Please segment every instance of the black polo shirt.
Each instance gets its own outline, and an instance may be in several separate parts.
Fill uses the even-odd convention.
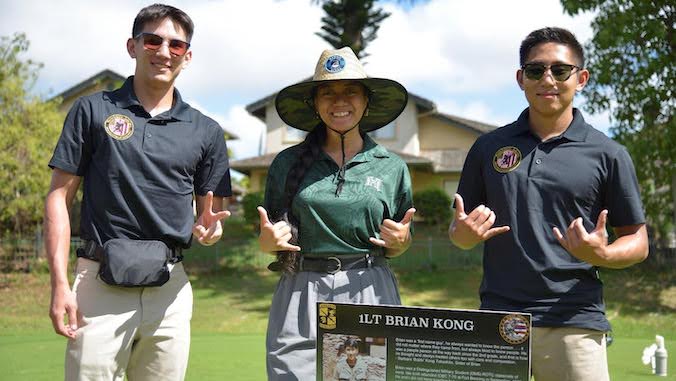
[[[161,240],[172,246],[189,247],[194,219],[192,203],[193,194],[203,195],[212,190],[216,196],[230,196],[231,189],[227,150],[223,131],[217,123],[183,102],[178,90],[174,90],[174,103],[170,110],[153,117],[144,110],[133,92],[133,76],[128,78],[121,88],[110,92],[101,92],[78,99],[67,115],[62,133],[48,166],[84,177],[81,224],[81,237],[101,244],[112,238],[147,239]]]
[[[609,225],[616,227],[645,223],[635,171],[630,157],[624,147],[610,139],[586,123],[577,108],[572,123],[562,135],[543,142],[529,130],[527,108],[515,122],[480,137],[471,148],[464,166],[458,190],[463,199],[467,213],[482,203],[494,211],[497,218],[494,226],[510,225],[511,230],[486,241],[484,248],[484,274],[480,292],[482,309],[525,311],[533,314],[533,325],[549,327],[571,326],[606,331],[610,326],[605,316],[601,282],[597,268],[572,256],[558,242],[552,231],[555,226],[563,232],[575,218],[582,217],[587,232],[593,230],[601,211],[607,208]]]

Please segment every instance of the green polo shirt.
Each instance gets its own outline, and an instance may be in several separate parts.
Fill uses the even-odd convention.
[[[299,243],[303,254],[332,255],[366,253],[380,249],[369,241],[370,237],[380,238],[379,227],[384,219],[401,220],[408,209],[412,207],[412,193],[410,176],[405,162],[399,157],[374,142],[369,136],[365,134],[363,149],[348,162],[342,191],[339,196],[335,195],[339,167],[323,150],[318,160],[307,170],[300,187],[292,203],[292,212],[299,222]],[[271,164],[267,180],[264,206],[271,217],[285,208],[283,197],[287,174],[297,159],[300,151],[299,146],[293,146],[279,153]]]

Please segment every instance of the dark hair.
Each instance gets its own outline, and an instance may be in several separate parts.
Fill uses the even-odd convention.
[[[186,34],[187,42],[190,42],[194,31],[194,25],[190,17],[186,13],[179,9],[169,5],[161,4],[153,4],[140,10],[134,21],[132,31],[132,38],[135,37],[142,32],[143,27],[148,23],[163,20],[169,18],[176,23],[178,23],[185,33]]]
[[[296,245],[298,241],[298,231],[299,223],[292,213],[291,210],[292,201],[299,190],[303,179],[307,171],[314,162],[319,158],[323,144],[326,138],[326,128],[323,123],[319,123],[312,131],[310,131],[304,140],[299,146],[299,151],[297,160],[292,166],[287,174],[284,192],[284,209],[276,211],[272,211],[272,218],[275,220],[284,220],[291,228],[292,237],[289,242]],[[281,251],[277,253],[277,260],[280,264],[283,271],[291,273],[296,271],[295,265],[299,255],[299,252],[285,251]]]
[[[577,60],[576,64],[581,67],[584,67],[584,52],[582,47],[572,32],[565,29],[556,27],[547,27],[531,32],[522,42],[520,48],[520,66],[523,66],[526,62],[531,50],[538,45],[551,42],[561,44],[569,47],[573,52]]]
[[[359,344],[360,346],[361,340],[359,339],[350,337],[350,338],[345,339],[343,343],[343,348],[345,348],[350,347],[359,349]]]
[[[277,211],[272,211],[272,218],[276,221],[284,221],[290,226],[292,237],[288,242],[295,245],[298,242],[299,222],[293,215],[291,211],[291,207],[293,200],[299,189],[306,172],[310,167],[319,157],[327,134],[326,130],[327,128],[322,120],[315,128],[310,131],[304,140],[299,146],[300,150],[297,160],[292,166],[287,174],[284,191],[284,209]],[[282,271],[293,274],[296,270],[295,266],[299,256],[299,252],[287,251],[281,251],[277,253],[277,260]],[[311,96],[305,101],[307,105],[316,110],[314,101],[318,90],[323,84],[319,84],[311,89]],[[371,92],[369,88],[359,82],[358,83],[363,87],[365,96],[370,100],[370,96]],[[318,120],[320,118],[315,110]],[[364,133],[360,130],[363,138]]]

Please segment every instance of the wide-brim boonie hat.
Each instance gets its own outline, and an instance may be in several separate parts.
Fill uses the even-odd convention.
[[[321,122],[313,106],[313,90],[319,85],[328,81],[352,80],[362,83],[368,90],[368,114],[365,113],[359,123],[360,130],[367,132],[372,131],[387,125],[398,117],[406,106],[408,98],[407,90],[399,83],[388,79],[367,77],[365,70],[353,51],[348,46],[337,50],[327,50],[323,51],[316,66],[312,80],[295,84],[282,89],[277,95],[275,105],[277,111],[282,120],[289,126],[309,132]]]

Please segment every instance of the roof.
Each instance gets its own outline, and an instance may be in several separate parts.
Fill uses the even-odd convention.
[[[429,115],[431,117],[442,121],[448,123],[469,129],[478,132],[482,134],[495,130],[498,126],[493,125],[472,120],[463,118],[456,116],[443,113],[439,112],[434,113]]]
[[[76,96],[87,89],[105,80],[124,82],[127,78],[109,69],[105,69],[87,79],[86,79],[49,99],[52,100],[57,98],[66,99]],[[240,138],[237,135],[233,133],[221,126],[221,127],[226,135],[228,140],[236,140]]]
[[[127,78],[109,69],[105,69],[100,72],[86,79],[66,90],[54,96],[50,100],[54,99],[58,97],[65,99],[75,96],[82,92],[84,90],[96,84],[97,83],[107,79],[114,81],[125,81]]]
[[[244,159],[232,161],[230,163],[230,168],[247,175],[250,175],[251,171],[257,169],[268,169],[276,155],[277,157],[278,152]],[[433,169],[433,162],[429,159],[421,156],[417,156],[392,150],[388,150],[399,156],[408,166],[413,167],[426,168]]]
[[[266,114],[265,112],[267,104],[273,102],[278,92],[276,92],[253,102],[246,106],[247,112],[264,122],[266,122],[265,118]],[[432,101],[418,95],[409,92],[409,97],[415,104],[418,108],[419,113],[427,112],[436,110],[436,105]],[[312,80],[312,77],[308,77],[301,81],[297,82],[298,83],[307,82]]]
[[[245,174],[249,174],[252,170],[257,169],[263,169],[268,168],[271,164],[277,153],[268,154],[244,159],[230,161],[230,168],[236,170]]]

